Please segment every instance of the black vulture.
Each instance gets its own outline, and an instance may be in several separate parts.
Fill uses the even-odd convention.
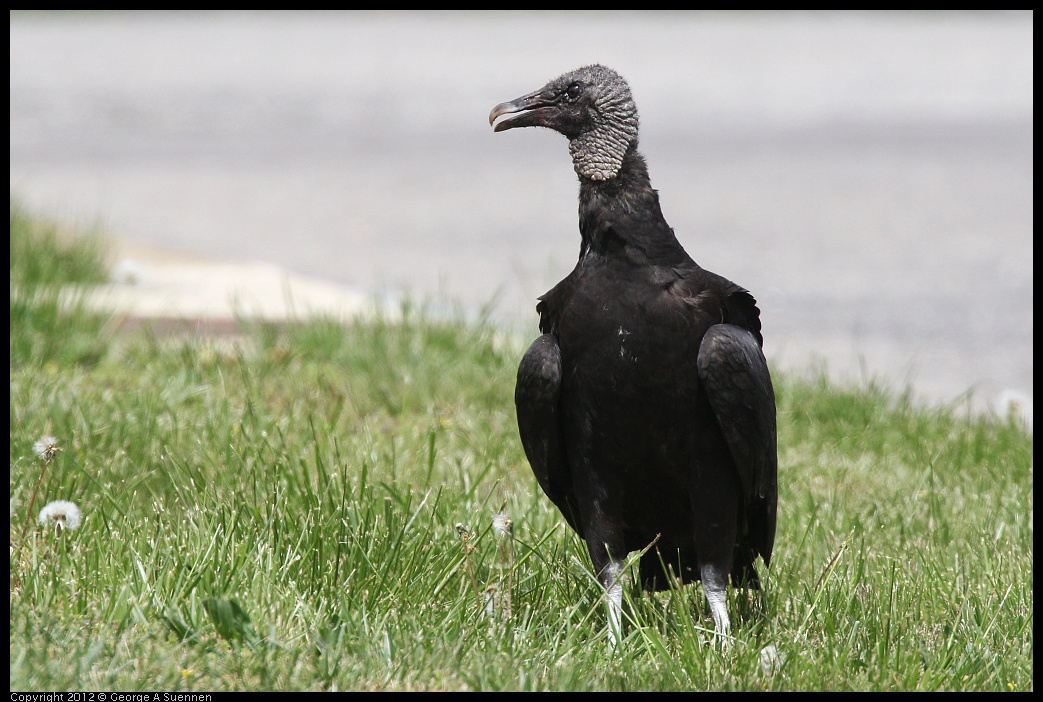
[[[776,528],[777,482],[776,410],[774,392],[765,358],[758,305],[748,290],[697,265],[682,246],[662,214],[657,191],[651,187],[646,161],[638,150],[638,114],[629,86],[615,70],[591,64],[555,78],[540,89],[494,107],[489,116],[496,132],[531,126],[547,127],[566,136],[579,185],[580,254],[574,270],[538,300],[540,335],[526,351],[518,369],[515,397],[521,442],[540,486],[585,543],[608,602],[610,640],[620,636],[623,567],[627,554],[647,548],[637,564],[641,583],[648,592],[670,588],[671,577],[687,583],[701,580],[719,636],[726,640],[731,627],[725,599],[727,585],[760,588],[754,559],[770,564]],[[497,123],[499,116],[519,113]]]

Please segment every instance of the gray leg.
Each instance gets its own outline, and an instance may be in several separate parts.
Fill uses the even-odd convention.
[[[622,580],[623,570],[621,561],[612,560],[600,574],[599,579],[606,591],[607,614],[610,646],[614,649],[622,639],[622,599],[623,587]]]
[[[712,564],[701,566],[701,577],[705,593],[714,619],[716,632],[721,638],[722,642],[727,643],[730,632],[730,619],[727,611],[726,594],[728,583],[728,572]]]

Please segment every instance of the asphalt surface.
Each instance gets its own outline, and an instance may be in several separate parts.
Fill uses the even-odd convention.
[[[604,62],[629,78],[642,118],[641,143],[668,219],[696,262],[751,289],[761,304],[767,357],[784,369],[827,373],[843,383],[875,379],[932,401],[1032,412],[1033,32],[1031,12],[899,13],[195,13],[26,13],[11,15],[11,189],[30,208],[75,224],[100,225],[119,241],[120,258],[105,299],[139,315],[223,318],[238,311],[277,317],[360,308],[410,297],[491,319],[522,334],[535,334],[534,299],[568,272],[578,251],[576,184],[563,138],[548,131],[520,130],[493,135],[486,118],[491,108],[583,63]]]

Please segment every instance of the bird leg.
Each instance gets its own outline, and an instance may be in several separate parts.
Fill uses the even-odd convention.
[[[609,631],[609,641],[611,649],[617,647],[622,638],[622,597],[623,593],[622,576],[623,570],[622,563],[614,559],[599,573],[599,579],[606,591],[607,616]]]
[[[701,578],[705,594],[708,601],[715,624],[715,629],[722,644],[727,645],[730,633],[730,620],[727,609],[726,596],[728,581],[728,572],[712,564],[707,564],[700,567]]]

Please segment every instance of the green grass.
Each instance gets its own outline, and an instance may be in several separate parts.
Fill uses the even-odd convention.
[[[53,228],[12,205],[11,359],[10,448],[12,519],[10,684],[12,690],[181,691],[252,690],[1032,690],[1032,436],[1022,426],[952,408],[924,408],[883,387],[844,388],[776,373],[780,451],[779,529],[763,607],[752,607],[743,593],[731,593],[734,642],[724,651],[712,644],[712,621],[698,585],[651,596],[628,592],[626,639],[615,653],[608,649],[604,610],[583,546],[538,489],[518,442],[511,395],[522,344],[491,328],[438,319],[408,309],[400,322],[373,321],[346,328],[323,319],[286,327],[258,326],[237,340],[157,336],[147,331],[105,333],[107,320],[56,304],[55,285],[104,277],[97,241],[49,236]],[[43,503],[72,499],[85,516],[78,530],[58,532],[35,521]],[[45,468],[32,444],[52,434],[62,449]],[[514,541],[503,540],[490,525],[501,508],[513,521]],[[775,645],[783,661],[776,671],[761,670],[760,649]],[[486,614],[486,587],[496,593]]]
[[[87,312],[76,294],[59,299],[64,285],[82,285],[100,282],[105,278],[105,248],[98,232],[71,234],[50,221],[34,217],[12,199],[10,246],[11,274],[11,327],[10,352],[12,367],[35,363],[39,368],[50,363],[92,364],[104,351],[102,333],[106,319]]]

